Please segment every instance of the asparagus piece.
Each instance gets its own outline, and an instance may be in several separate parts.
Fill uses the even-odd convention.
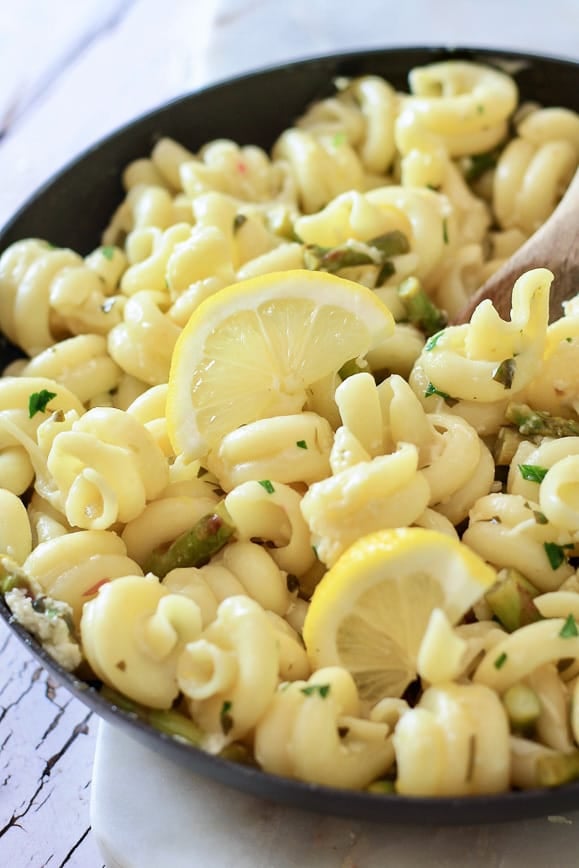
[[[537,411],[524,404],[509,404],[506,413],[506,420],[519,429],[520,434],[527,436],[548,436],[556,438],[571,436],[579,436],[579,422],[561,417],[552,415],[545,411]]]
[[[408,252],[410,248],[407,237],[400,231],[394,230],[363,243],[350,241],[332,248],[313,244],[306,245],[304,251],[304,266],[310,270],[318,270],[334,273],[344,268],[362,265],[377,265],[383,268],[391,258]]]
[[[500,144],[491,150],[483,153],[469,156],[465,162],[464,176],[467,182],[471,183],[477,180],[487,171],[495,167],[504,144]]]
[[[190,718],[172,709],[167,710],[153,709],[134,702],[122,694],[104,684],[100,692],[105,699],[124,711],[137,715],[141,719],[156,729],[169,735],[187,740],[196,746],[200,746],[203,737],[203,733]]]
[[[368,243],[369,246],[376,249],[381,253],[385,261],[395,256],[408,253],[410,249],[408,238],[399,230],[393,230],[371,239]]]
[[[539,698],[532,688],[522,683],[512,685],[502,696],[502,701],[511,725],[515,731],[523,733],[531,731],[537,722],[541,712],[541,706]]]
[[[353,375],[364,372],[365,369],[359,366],[356,359],[352,359],[346,362],[345,362],[343,366],[339,369],[338,374],[342,381]]]
[[[0,594],[4,595],[15,589],[24,590],[34,597],[34,588],[26,576],[12,573],[7,573],[2,570],[2,574],[0,576]]]
[[[525,438],[511,427],[503,426],[499,430],[493,449],[493,456],[495,463],[500,466],[509,466],[520,444]]]
[[[240,763],[246,765],[255,765],[255,763],[248,748],[244,745],[238,742],[233,742],[224,746],[219,753],[220,757],[229,761]]]
[[[367,792],[379,794],[394,794],[396,791],[395,786],[395,782],[391,780],[384,779],[375,781],[366,788]]]
[[[333,248],[328,248],[313,244],[309,244],[304,251],[304,266],[310,270],[319,270],[334,273],[344,268],[372,264],[377,264],[375,259],[370,253],[352,246],[343,245]]]
[[[533,603],[533,599],[539,594],[539,590],[514,568],[507,568],[499,572],[499,582],[484,596],[496,618],[509,633],[521,627],[541,619],[541,615]]]
[[[134,714],[154,728],[171,736],[184,739],[197,747],[201,747],[204,737],[203,731],[188,717],[173,709],[165,710],[149,708],[133,701],[107,685],[103,685],[100,690],[101,695],[108,701],[124,711]],[[247,746],[234,742],[227,745],[220,751],[219,756],[230,761],[246,764],[254,764]]]
[[[423,332],[427,338],[434,335],[446,326],[448,322],[447,314],[437,307],[424,290],[419,280],[415,277],[408,277],[399,285],[398,294],[405,307],[408,321]]]
[[[167,549],[157,549],[152,552],[147,563],[146,570],[153,573],[161,579],[172,570],[181,567],[198,567],[203,565],[215,554],[222,549],[235,533],[235,529],[223,506],[219,505],[214,512],[201,517],[192,528],[179,536]]]
[[[549,787],[556,787],[579,778],[579,750],[575,750],[571,753],[558,753],[542,756],[537,759],[536,767],[537,781],[538,786]]]

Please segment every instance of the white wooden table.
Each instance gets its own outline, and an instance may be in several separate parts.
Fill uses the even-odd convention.
[[[385,45],[457,44],[525,49],[579,58],[579,0],[552,0],[548,5],[532,0],[448,0],[438,3],[425,0],[358,0],[355,4],[337,0],[296,0],[282,4],[277,0],[178,0],[163,4],[155,0],[81,0],[75,3],[40,0],[5,1],[0,18],[0,226],[49,175],[101,136],[144,111],[209,81],[282,60],[333,51]],[[90,831],[89,794],[97,722],[87,709],[56,685],[4,627],[0,625],[0,867],[5,868],[62,868],[99,868],[103,863]],[[550,865],[560,864],[555,853]]]

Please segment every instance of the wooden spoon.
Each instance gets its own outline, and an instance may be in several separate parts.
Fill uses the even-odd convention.
[[[518,277],[530,269],[544,266],[555,274],[550,295],[550,322],[562,315],[562,303],[579,293],[579,169],[559,205],[545,223],[477,290],[468,303],[452,321],[456,324],[468,322],[475,308],[482,300],[490,298],[502,318],[508,320],[510,316],[512,287]]]

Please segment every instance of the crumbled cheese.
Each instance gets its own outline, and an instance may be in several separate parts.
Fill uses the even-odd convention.
[[[78,667],[82,659],[80,647],[70,634],[70,630],[63,617],[72,617],[72,608],[66,603],[46,597],[46,607],[53,614],[36,612],[32,605],[33,601],[26,591],[17,588],[5,593],[5,601],[16,621],[40,641],[43,647],[55,661],[68,671],[72,671]]]

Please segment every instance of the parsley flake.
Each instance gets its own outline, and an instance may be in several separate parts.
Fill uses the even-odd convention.
[[[448,245],[449,241],[448,230],[448,225],[447,220],[445,217],[442,222],[443,238],[444,243]]]
[[[516,371],[516,363],[514,358],[509,358],[502,361],[493,372],[492,379],[502,385],[505,389],[509,389],[512,387]]]
[[[573,339],[573,338],[569,336],[565,338],[565,340],[566,342],[571,343]]]
[[[259,484],[263,487],[268,494],[272,494],[275,490],[273,485],[270,480],[259,480]]]
[[[109,245],[101,247],[101,253],[106,259],[110,261],[113,259],[115,252],[115,247]]]
[[[39,412],[46,412],[47,405],[49,401],[56,397],[57,393],[51,392],[45,389],[44,389],[39,392],[32,393],[29,397],[29,402],[28,406],[29,414],[29,418],[31,418]]]
[[[320,685],[316,684],[312,684],[300,689],[302,693],[307,696],[311,696],[316,693],[322,698],[326,698],[330,692],[331,684],[324,684]]]
[[[333,136],[332,141],[332,145],[335,147],[340,147],[346,143],[347,139],[345,132],[338,132]]]
[[[424,398],[436,395],[446,400],[448,399],[452,400],[450,395],[436,388],[433,383],[429,382],[426,389],[424,393]]]
[[[298,448],[305,449],[309,449],[305,440],[298,440],[300,441],[296,441],[296,445]]]
[[[565,549],[573,549],[573,544],[558,545],[556,542],[545,542],[543,546],[551,567],[553,570],[557,570],[564,562],[566,558],[565,553]]]
[[[564,624],[559,633],[559,637],[564,639],[568,638],[577,637],[579,634],[575,620],[572,614],[569,614]]]
[[[507,660],[507,655],[504,651],[495,659],[494,663],[494,667],[498,670],[502,668],[506,662]]]
[[[548,519],[541,511],[537,510],[533,510],[533,513],[536,523],[540,525],[544,525],[548,523]]]
[[[484,114],[485,110],[485,109],[484,105],[480,104],[478,104],[477,107],[477,113],[480,115]]]
[[[526,464],[519,464],[518,468],[521,475],[524,480],[538,483],[542,482],[549,469],[538,465]]]
[[[220,722],[223,733],[226,735],[230,732],[234,724],[233,718],[230,713],[232,709],[232,701],[224,701],[221,708],[220,713]]]

